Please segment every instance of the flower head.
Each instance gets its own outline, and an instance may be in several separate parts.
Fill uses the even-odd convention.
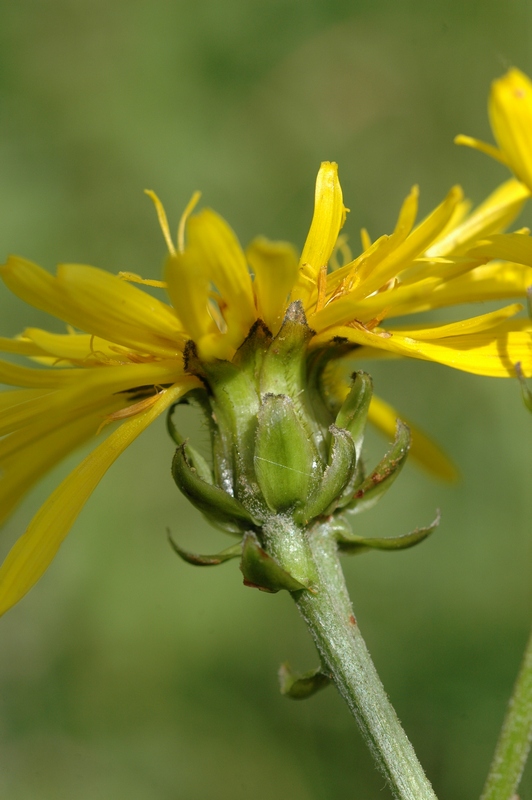
[[[305,342],[306,353],[330,352],[330,358],[349,352],[351,357],[409,357],[436,362],[480,375],[514,376],[517,362],[526,376],[532,375],[532,322],[516,316],[523,306],[517,303],[458,322],[397,325],[402,316],[477,301],[523,297],[532,280],[529,237],[520,233],[507,240],[500,233],[516,216],[529,193],[518,180],[507,181],[471,214],[459,187],[454,187],[433,212],[417,224],[418,189],[414,187],[402,205],[394,231],[371,242],[364,230],[362,252],[354,258],[341,231],[346,215],[336,163],[324,162],[319,169],[311,227],[299,258],[293,245],[258,238],[244,251],[230,226],[209,208],[193,214],[196,195],[184,212],[174,244],[160,200],[151,192],[168,248],[163,282],[146,281],[132,274],[113,275],[90,266],[62,264],[54,276],[20,257],[10,257],[0,272],[5,285],[20,298],[68,324],[64,335],[30,327],[15,339],[0,339],[2,351],[29,358],[30,366],[0,361],[0,382],[17,388],[1,393],[0,514],[3,520],[33,484],[59,460],[103,430],[105,438],[53,492],[8,555],[0,571],[0,613],[18,601],[45,571],[88,497],[116,458],[152,421],[192,391],[203,389],[202,374],[183,358],[192,341],[196,360],[205,365],[231,363],[237,371],[242,347],[258,320],[274,336],[278,334],[291,303],[304,311],[310,333]],[[437,472],[449,476],[449,463],[421,434],[414,433],[414,452]],[[395,425],[395,410],[375,398],[369,410],[369,418],[388,433]],[[337,372],[328,370],[324,391],[346,396]],[[167,300],[157,299],[133,283],[154,285],[166,292]],[[491,262],[498,256],[518,263]],[[518,248],[528,250],[524,261]]]

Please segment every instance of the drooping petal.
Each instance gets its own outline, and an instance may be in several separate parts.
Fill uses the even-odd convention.
[[[254,292],[258,315],[266,324],[272,332],[276,334],[282,322],[290,293],[297,277],[298,269],[298,259],[295,249],[291,244],[284,242],[272,242],[262,236],[251,242],[246,251],[246,255],[254,274]]]
[[[357,350],[357,358],[370,357],[375,350],[384,350],[402,356],[437,362],[457,369],[475,374],[497,377],[515,377],[515,364],[521,363],[524,376],[532,377],[532,321],[521,319],[503,323],[492,329],[478,333],[454,336],[428,341],[377,329],[371,331],[361,326],[352,327],[340,326],[321,333],[312,340],[311,345],[316,347],[321,346],[338,336],[349,341],[364,346]]]
[[[64,480],[43,505],[30,524],[26,532],[14,545],[0,569],[0,614],[4,613],[24,596],[43,574],[53,559],[77,516],[105,473],[117,458],[143,430],[190,388],[190,381],[186,378],[182,383],[165,391],[157,403],[148,410],[124,423],[101,444]]]
[[[54,419],[30,425],[11,435],[4,437],[0,443],[0,524],[8,517],[19,502],[34,484],[66,456],[97,433],[106,415],[119,405],[116,398],[108,398],[99,404],[98,409],[84,415],[71,414],[59,420]]]
[[[152,387],[152,395],[156,394],[159,387],[174,383],[183,377],[183,370],[174,362],[162,369],[160,364],[145,364],[84,370],[78,381],[53,391],[33,393],[28,397],[22,397],[20,402],[12,402],[3,409],[0,419],[0,436],[6,436],[26,426],[40,425],[45,431],[60,426],[72,417],[83,417],[101,407],[101,403],[112,402],[113,410],[128,407],[135,403],[139,388],[142,396]],[[0,444],[0,454],[5,445],[7,440],[3,440]]]

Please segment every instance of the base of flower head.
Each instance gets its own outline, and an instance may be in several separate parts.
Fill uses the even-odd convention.
[[[341,404],[326,394],[323,384],[323,372],[333,359],[345,354],[346,342],[337,342],[326,350],[309,352],[308,344],[312,335],[300,302],[292,303],[276,336],[261,322],[256,323],[232,360],[201,361],[192,342],[186,348],[186,370],[201,380],[204,388],[191,393],[180,402],[197,403],[204,414],[210,432],[212,457],[211,465],[180,436],[169,413],[169,430],[177,445],[171,472],[178,487],[212,524],[241,539],[239,544],[208,557],[187,552],[172,542],[175,551],[190,564],[212,566],[239,557],[245,584],[268,592],[312,590],[312,565],[305,552],[305,536],[319,525],[337,541],[340,551],[353,553],[376,549],[400,549],[413,546],[433,531],[440,520],[403,537],[370,539],[353,535],[346,516],[371,508],[392,484],[407,459],[411,435],[406,425],[398,420],[395,440],[389,452],[369,475],[365,474],[361,453],[372,388],[372,380],[365,372],[354,373],[349,394]],[[282,530],[292,543],[292,563],[277,555],[276,538]]]

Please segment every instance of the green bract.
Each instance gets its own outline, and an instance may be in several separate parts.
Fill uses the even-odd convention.
[[[408,426],[398,421],[396,439],[390,451],[369,476],[365,477],[361,456],[364,433],[372,392],[372,380],[364,371],[353,374],[351,390],[341,406],[326,396],[322,386],[322,374],[331,360],[345,354],[351,346],[339,340],[326,350],[309,351],[308,347],[312,334],[300,302],[291,303],[276,337],[261,322],[256,323],[232,360],[201,361],[192,342],[185,349],[186,372],[200,379],[204,386],[180,402],[197,402],[207,419],[212,445],[212,468],[178,433],[169,414],[169,431],[178,445],[172,465],[173,478],[184,495],[215,525],[241,538],[241,543],[210,557],[187,552],[173,542],[175,551],[190,563],[207,566],[240,556],[245,584],[267,591],[313,591],[313,568],[307,554],[306,534],[327,520],[327,530],[344,552],[362,552],[369,549],[402,549],[423,540],[434,528],[435,524],[403,537],[371,540],[353,535],[345,516],[373,506],[395,479],[409,453],[410,437]],[[287,558],[285,542],[280,560],[275,536],[281,527],[291,544]]]

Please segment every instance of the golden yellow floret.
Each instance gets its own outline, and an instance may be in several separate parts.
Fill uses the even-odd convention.
[[[508,180],[472,213],[456,186],[426,218],[416,223],[419,191],[415,186],[402,204],[394,230],[372,242],[365,230],[362,235],[363,251],[354,257],[341,230],[347,216],[336,164],[324,161],[318,173],[312,222],[300,256],[292,245],[257,237],[244,251],[229,224],[209,208],[193,213],[199,197],[196,193],[184,212],[174,243],[163,206],[151,191],[168,250],[161,282],[146,281],[133,273],[114,275],[90,266],[63,263],[54,276],[27,260],[12,255],[0,270],[5,287],[29,304],[65,322],[63,335],[28,327],[15,339],[0,339],[1,351],[28,359],[27,367],[8,360],[0,361],[0,382],[15,388],[0,393],[0,519],[4,519],[39,478],[82,443],[93,440],[95,448],[51,495],[0,567],[0,614],[20,599],[45,571],[84,503],[113,461],[148,425],[186,393],[200,386],[199,379],[187,374],[183,356],[188,341],[194,341],[200,360],[231,359],[259,318],[276,334],[290,302],[300,300],[314,334],[308,347],[337,346],[339,338],[352,345],[352,358],[407,357],[432,361],[477,374],[514,378],[517,362],[525,376],[532,376],[532,322],[521,315],[520,303],[446,324],[427,321],[398,327],[398,317],[483,300],[524,299],[532,280],[532,243],[527,233],[504,234],[529,194],[520,181]],[[454,470],[447,459],[421,432],[414,432],[414,456],[440,477],[451,478]],[[390,433],[396,413],[382,401],[375,400],[369,415],[376,426]],[[146,284],[163,292],[160,299],[140,288]]]

